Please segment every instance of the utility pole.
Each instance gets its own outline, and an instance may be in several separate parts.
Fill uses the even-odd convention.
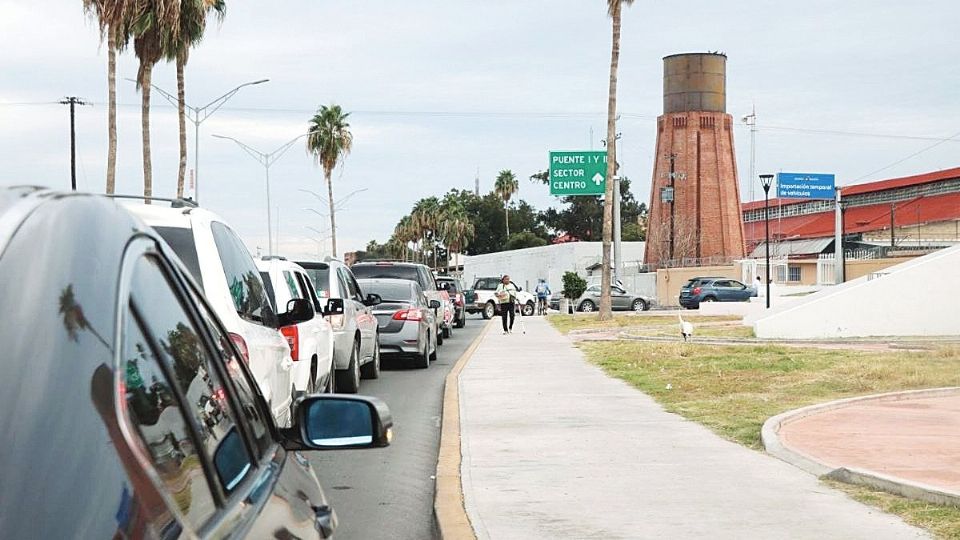
[[[839,285],[845,281],[845,277],[843,273],[843,259],[844,255],[842,241],[842,206],[841,191],[838,186],[835,190],[835,279],[835,283]]]
[[[751,202],[755,200],[755,184],[754,180],[756,177],[755,156],[756,134],[757,130],[755,106],[752,109],[752,113],[741,118],[743,122],[750,127],[751,140],[750,155],[750,177],[749,185],[750,191],[749,193]],[[755,239],[754,228],[757,221],[752,221],[751,226],[750,237]]]
[[[611,204],[613,205],[613,247],[614,269],[614,283],[620,282],[621,277],[622,258],[621,233],[621,226],[620,205],[621,207],[620,187],[621,177],[619,173],[619,148],[615,144],[622,139],[622,133],[618,132],[615,136],[614,157],[615,161],[614,166],[615,176],[609,180],[613,182],[613,195]],[[606,147],[608,141],[602,140],[602,144]]]
[[[63,99],[59,104],[69,105],[70,109],[70,128],[71,150],[71,190],[77,191],[76,170],[76,147],[75,124],[75,105],[85,105],[89,104],[80,98],[71,96]]]
[[[670,161],[670,173],[669,171],[671,193],[672,197],[670,201],[671,208],[670,217],[670,248],[669,252],[670,256],[670,261],[674,261],[675,235],[675,201],[676,197],[675,186],[675,179],[676,175],[675,170],[675,161],[678,154],[672,153],[667,157]]]

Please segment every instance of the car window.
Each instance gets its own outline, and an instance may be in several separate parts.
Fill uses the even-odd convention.
[[[601,287],[596,285],[594,286],[588,287],[586,291],[588,292],[595,293],[599,293],[601,289]]]
[[[730,280],[729,282],[729,286],[733,288],[744,290],[747,287],[742,283],[738,281],[734,280]]]
[[[169,282],[155,259],[143,258],[136,264],[131,285],[131,303],[137,314],[137,319],[151,339],[151,345],[168,373],[168,383],[178,395],[178,401],[184,408],[182,415],[190,417],[197,430],[198,448],[213,465],[220,488],[226,493],[231,492],[247,475],[254,463],[248,451],[229,405],[227,393],[213,363],[214,359],[194,322],[174,293]]]
[[[355,295],[355,299],[360,302],[364,302],[364,295],[363,290],[358,283],[353,275],[347,270],[347,279],[352,291]]]
[[[343,268],[338,268],[338,274],[339,274],[346,292],[345,296],[357,301],[362,301],[360,289],[353,277],[347,269]]]
[[[327,298],[331,295],[329,294],[330,270],[329,266],[323,265],[323,267],[314,267],[316,268],[305,267],[305,270],[311,281],[319,298]]]
[[[203,285],[194,236],[192,228],[182,227],[153,227],[173,250],[188,270],[193,278],[200,285],[202,290]]]
[[[306,274],[299,272],[294,272],[296,279],[301,290],[306,292],[305,296],[312,302],[316,313],[321,314],[323,310],[314,288],[309,278]]]
[[[211,227],[225,276],[236,311],[244,319],[269,326],[275,312],[265,290],[264,284],[250,254],[236,235],[222,223],[214,222]]]
[[[438,290],[437,284],[435,278],[431,272],[427,269],[422,267],[418,267],[420,272],[421,280],[421,285],[424,289],[429,291],[434,290]]]
[[[277,306],[277,300],[269,273],[265,271],[261,271],[260,273],[264,286],[267,296],[272,305]]]
[[[128,418],[161,483],[159,487],[171,501],[176,502],[186,524],[195,529],[202,527],[216,512],[215,501],[203,471],[202,464],[192,437],[187,419],[180,407],[174,390],[138,322],[128,313],[122,353],[124,371],[125,404]]]
[[[304,298],[293,275],[290,271],[283,271],[282,273],[284,281],[285,282],[289,292],[292,299],[297,299]]]
[[[624,294],[627,292],[623,289],[618,287],[612,286],[611,289],[614,293],[620,294]]]
[[[423,277],[417,266],[406,265],[384,264],[360,264],[352,266],[351,271],[356,278],[361,279],[384,278],[402,279],[419,282],[423,287]]]
[[[365,281],[362,285],[367,293],[378,294],[384,302],[396,301],[399,302],[408,302],[417,297],[409,283],[393,283],[373,282]]]
[[[253,377],[241,367],[242,362],[232,346],[228,335],[217,322],[211,311],[206,307],[201,298],[191,291],[192,296],[200,314],[210,330],[221,359],[224,361],[226,377],[233,383],[234,393],[239,403],[241,414],[246,420],[246,424],[249,428],[254,442],[256,458],[262,457],[273,442],[267,423],[267,414],[262,407],[259,407],[251,381]]]

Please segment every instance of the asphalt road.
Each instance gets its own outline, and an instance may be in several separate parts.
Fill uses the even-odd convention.
[[[478,315],[468,316],[465,328],[455,329],[452,338],[445,340],[438,352],[438,359],[426,370],[412,368],[396,360],[384,358],[379,380],[362,380],[360,394],[380,397],[389,405],[394,421],[394,442],[388,448],[364,450],[313,452],[308,454],[326,493],[337,514],[340,523],[334,535],[339,539],[412,539],[419,540],[437,538],[433,516],[433,502],[440,433],[440,420],[445,377],[459,358],[475,339],[486,322]]]

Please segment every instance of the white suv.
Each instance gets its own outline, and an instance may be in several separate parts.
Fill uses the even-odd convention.
[[[275,306],[286,306],[289,301],[295,299],[306,299],[314,306],[315,316],[309,320],[293,325],[280,328],[290,347],[294,366],[292,372],[295,391],[311,394],[321,392],[334,393],[333,356],[333,335],[331,326],[322,315],[324,311],[311,280],[302,267],[281,257],[266,256],[256,260],[256,264],[259,269],[268,293]]]
[[[229,333],[230,338],[244,356],[279,426],[290,426],[295,393],[291,370],[294,364],[287,341],[278,330],[280,323],[275,310],[266,293],[262,279],[250,253],[234,231],[217,215],[209,211],[191,206],[171,207],[155,203],[151,205],[133,204],[126,206],[128,210],[157,231],[178,256],[199,286]]]

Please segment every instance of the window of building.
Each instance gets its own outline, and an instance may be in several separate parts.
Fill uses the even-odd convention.
[[[788,268],[788,282],[801,282],[801,266],[797,265],[789,265]]]

